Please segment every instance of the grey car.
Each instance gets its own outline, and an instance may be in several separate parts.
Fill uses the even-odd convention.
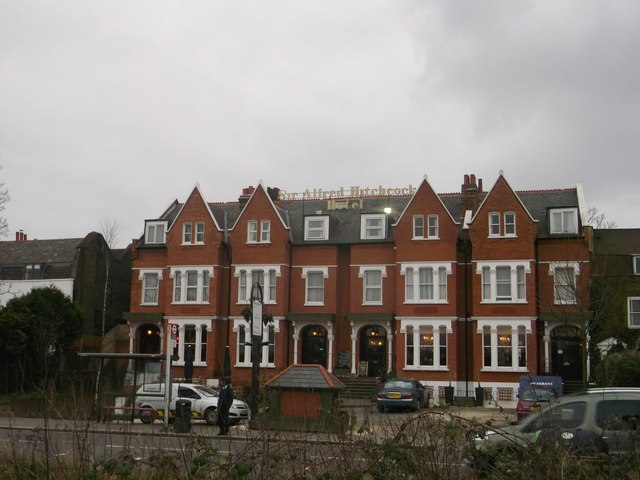
[[[391,409],[404,409],[417,410],[428,404],[428,393],[424,386],[420,382],[413,379],[399,378],[388,379],[377,394],[377,402],[378,410],[382,412]]]
[[[586,390],[560,398],[558,403],[547,407],[529,416],[519,423],[504,428],[488,430],[474,439],[475,450],[484,450],[501,445],[511,448],[526,448],[533,445],[560,447],[579,453],[594,453],[623,454],[629,451],[633,444],[640,422],[640,388],[600,388]]]

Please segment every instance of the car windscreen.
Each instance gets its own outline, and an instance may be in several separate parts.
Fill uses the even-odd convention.
[[[409,389],[413,388],[413,384],[411,382],[398,380],[394,380],[392,381],[388,381],[384,386],[385,389],[396,388]]]
[[[526,390],[522,395],[522,400],[527,401],[534,402],[539,401],[550,402],[552,398],[552,393],[547,390],[539,390]]]
[[[211,388],[204,386],[196,386],[192,388],[198,392],[198,393],[204,397],[217,397],[218,393],[214,390]]]
[[[522,431],[532,433],[547,428],[553,427],[562,428],[575,428],[582,424],[586,409],[586,402],[571,402],[544,409],[531,417],[522,424]]]

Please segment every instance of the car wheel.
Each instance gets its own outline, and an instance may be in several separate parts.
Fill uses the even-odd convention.
[[[152,421],[152,416],[149,411],[141,411],[139,414],[139,418],[142,423],[147,424],[151,423]],[[150,408],[152,407],[146,406],[142,407],[143,408]]]
[[[215,408],[210,408],[206,410],[204,414],[204,418],[207,424],[213,426],[217,424],[217,413]]]
[[[385,411],[385,409],[384,405],[380,404],[378,404],[377,407],[378,411],[382,413],[386,412]]]

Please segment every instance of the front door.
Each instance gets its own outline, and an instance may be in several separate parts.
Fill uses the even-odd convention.
[[[139,334],[138,349],[137,353],[152,354],[160,353],[160,333],[159,328],[155,325],[147,324],[139,327]]]
[[[326,368],[327,360],[327,331],[324,327],[316,325],[312,325],[303,329],[302,334],[302,364],[319,364]]]
[[[360,339],[360,362],[367,362],[367,376],[372,377],[379,377],[386,369],[386,348],[387,342],[385,329],[378,326],[370,326],[362,329]]]
[[[583,381],[583,354],[581,338],[577,327],[569,326],[562,326],[554,329],[551,334],[552,342],[552,370],[555,375],[562,377],[564,381]]]

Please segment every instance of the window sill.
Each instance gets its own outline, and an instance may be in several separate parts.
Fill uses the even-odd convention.
[[[160,304],[156,302],[157,303],[141,303],[140,306],[157,306]]]
[[[205,367],[207,366],[206,362],[193,362],[193,367]],[[173,361],[172,364],[174,366],[184,366],[185,364],[184,360],[179,360],[177,361]]]
[[[449,304],[448,300],[433,300],[431,301],[404,301],[403,304],[406,305],[445,305]]]
[[[234,368],[252,368],[252,365],[250,364],[244,363],[242,364],[236,364],[235,363]],[[266,365],[264,364],[260,364],[260,368],[267,368],[271,369],[275,368],[275,365],[271,364]]]
[[[483,300],[479,303],[483,304],[504,305],[525,305],[529,303],[527,300],[506,301],[490,300]]]
[[[423,366],[417,367],[411,366],[407,366],[403,368],[403,371],[423,371],[448,372],[450,368],[446,367],[435,367]]]
[[[493,373],[528,373],[529,369],[525,367],[520,367],[516,368],[510,367],[500,367],[494,368],[488,367],[490,368],[482,368],[480,372]]]
[[[194,302],[171,302],[171,305],[178,305],[182,306],[187,305],[208,305],[211,303],[208,301],[196,301]]]
[[[306,307],[316,307],[320,306],[321,307],[325,306],[324,302],[308,302],[303,304]]]
[[[383,302],[369,302],[365,303],[360,304],[363,306],[383,306]]]

